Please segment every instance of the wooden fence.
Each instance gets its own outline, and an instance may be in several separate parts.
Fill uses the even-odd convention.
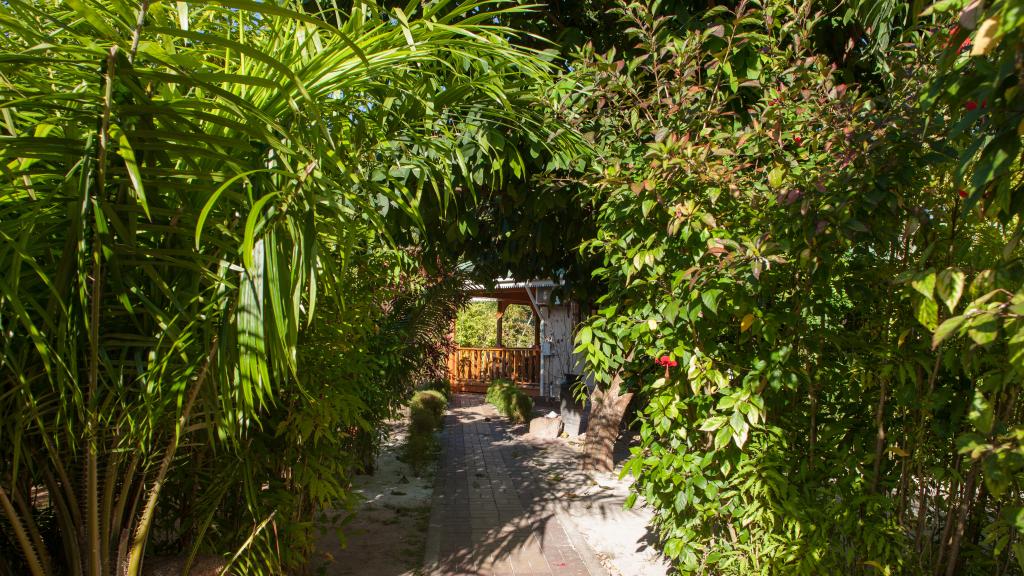
[[[500,378],[510,380],[533,397],[539,395],[540,373],[540,350],[535,348],[471,348],[459,347],[449,356],[448,363],[449,376],[454,392],[484,393],[492,380]]]

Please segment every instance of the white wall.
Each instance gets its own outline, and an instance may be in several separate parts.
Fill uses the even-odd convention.
[[[551,397],[557,397],[566,373],[582,373],[582,358],[573,353],[573,342],[575,326],[578,319],[578,307],[571,303],[565,303],[544,305],[549,302],[551,288],[542,288],[538,290],[537,301],[541,304],[540,309],[543,322],[541,336],[543,359],[542,394]]]

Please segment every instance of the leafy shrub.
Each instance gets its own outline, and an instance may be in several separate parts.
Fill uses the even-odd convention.
[[[421,390],[414,395],[409,404],[409,434],[402,452],[401,460],[409,465],[417,476],[421,475],[435,458],[439,447],[437,439],[434,432],[442,427],[444,411],[447,405],[447,400],[443,394],[436,390]]]
[[[452,394],[451,383],[447,378],[438,378],[427,382],[422,388],[424,390],[431,390],[439,392],[447,399],[450,399]]]
[[[429,466],[436,458],[439,451],[439,443],[433,430],[424,431],[411,427],[399,459],[409,465],[415,475],[420,476],[427,471]]]
[[[443,420],[443,414],[448,402],[441,393],[433,390],[425,390],[416,393],[410,402],[410,433],[430,433],[441,427]]]
[[[510,402],[509,411],[506,415],[516,421],[521,422],[525,422],[529,420],[534,406],[534,402],[532,398],[522,390],[515,389]]]
[[[992,2],[983,16],[955,14],[966,2],[947,4],[947,17],[923,31],[915,56],[901,63],[891,57],[872,80],[813,51],[821,29],[793,16],[789,2],[720,4],[691,20],[654,3],[620,3],[640,56],[592,55],[594,142],[601,147],[590,203],[597,208],[598,231],[581,251],[602,256],[595,277],[606,290],[576,340],[602,390],[627,389],[647,401],[640,414],[641,440],[625,470],[635,478],[631,503],[640,495],[653,510],[665,553],[683,574],[990,574],[1021,561],[1020,528],[1004,512],[1019,509],[1024,468],[1003,455],[1024,453],[1019,393],[1024,366],[1024,323],[1001,312],[1024,302],[1020,217],[1024,212],[1020,162],[1021,95],[1004,93],[1024,47],[1020,31],[1009,34],[1010,2]],[[927,89],[930,62],[940,59],[949,77]],[[997,48],[990,35],[997,25],[1006,33]],[[914,103],[938,98],[927,110]],[[854,40],[866,48],[869,33]]]
[[[496,379],[491,382],[486,395],[486,401],[495,406],[498,412],[516,422],[524,422],[528,420],[533,408],[533,400],[523,391],[516,387],[513,382],[503,379]]]
[[[409,419],[410,433],[427,433],[431,432],[437,428],[437,424],[436,417],[428,410],[421,408],[411,409]]]

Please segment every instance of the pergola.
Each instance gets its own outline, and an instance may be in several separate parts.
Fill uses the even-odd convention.
[[[524,305],[530,307],[534,316],[534,342],[533,346],[539,348],[540,344],[540,324],[541,318],[539,308],[526,286],[514,286],[510,287],[498,287],[491,289],[480,287],[469,288],[465,291],[470,297],[497,301],[496,330],[496,347],[504,347],[503,338],[503,318],[508,305]]]
[[[492,380],[500,378],[510,380],[533,396],[540,395],[540,385],[544,372],[544,363],[541,347],[541,336],[544,317],[540,312],[545,305],[537,301],[537,288],[554,286],[550,281],[518,281],[503,278],[492,286],[468,285],[463,289],[470,297],[497,301],[496,329],[497,327],[496,347],[457,347],[449,358],[449,376],[454,391],[484,393]],[[510,348],[505,346],[503,340],[503,316],[509,305],[524,305],[530,307],[534,315],[534,345],[529,348]]]

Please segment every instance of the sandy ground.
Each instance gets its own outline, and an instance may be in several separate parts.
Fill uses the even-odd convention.
[[[614,576],[665,576],[671,572],[670,563],[657,551],[655,535],[647,528],[653,513],[639,504],[635,509],[629,510],[623,508],[628,492],[629,479],[619,480],[616,473],[596,475],[591,486],[580,493],[567,508],[567,515],[574,526],[584,537],[608,572]]]
[[[417,574],[422,561],[429,517],[435,467],[430,467],[418,479],[409,466],[397,459],[405,436],[404,421],[390,423],[388,440],[382,448],[375,474],[359,476],[354,480],[355,491],[365,500],[349,517],[347,513],[335,513],[325,525],[327,531],[318,542],[318,556],[313,573],[328,576],[413,576]],[[344,538],[344,547],[340,542],[333,528],[340,525]]]
[[[341,546],[333,530],[327,530],[318,543],[319,560],[313,573],[328,576],[418,576],[423,558],[430,512],[435,467],[428,468],[418,479],[409,466],[397,459],[405,436],[404,422],[390,423],[389,439],[382,450],[375,475],[356,477],[354,485],[364,500],[350,519],[338,512],[326,526],[344,525],[345,546]],[[630,478],[618,479],[618,473],[592,473],[579,471],[577,464],[583,439],[533,439],[521,425],[516,431],[522,441],[536,448],[528,464],[544,475],[558,503],[559,518],[567,530],[575,529],[585,540],[610,576],[664,576],[671,573],[670,565],[657,550],[654,535],[648,527],[652,514],[639,503],[634,509],[624,509],[624,503],[629,493]]]
[[[582,450],[583,438],[544,440],[544,448],[531,463],[546,474],[561,503],[559,516],[567,530],[575,528],[584,538],[610,576],[664,576],[671,573],[671,565],[656,549],[656,536],[648,526],[652,517],[652,510],[642,507],[641,499],[633,509],[625,509],[624,505],[629,492],[631,477],[619,479],[619,469],[612,473],[581,472],[575,465]]]

